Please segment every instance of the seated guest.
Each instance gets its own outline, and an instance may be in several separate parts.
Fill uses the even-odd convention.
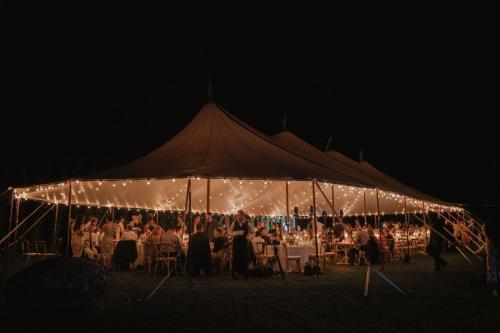
[[[161,235],[160,240],[161,244],[160,248],[160,252],[168,254],[168,256],[176,256],[181,248],[181,241],[180,237],[176,234],[175,229],[170,225],[168,223],[166,227],[167,231]]]
[[[200,224],[196,224],[195,227],[196,232],[190,236],[188,248],[187,261],[187,271],[190,276],[199,276],[202,271],[206,275],[210,275],[211,265],[211,261],[210,246],[208,237],[203,231],[203,226]]]
[[[263,249],[263,245],[266,243],[262,237],[261,236],[261,231],[257,231],[256,235],[253,239],[252,237],[251,241],[253,249],[253,253],[256,254],[262,253]],[[265,231],[265,228],[261,228],[264,229]]]
[[[142,232],[142,226],[140,222],[140,219],[141,215],[133,215],[132,217],[132,221],[128,223],[128,226],[131,227],[132,230],[138,234],[141,232]]]
[[[151,217],[148,221],[144,226],[144,231],[147,232],[145,231],[149,230],[150,226],[152,226],[154,228],[156,226],[156,222],[154,218],[155,217]]]
[[[213,247],[212,254],[212,260],[214,264],[216,270],[219,272],[221,271],[221,263],[224,257],[226,250],[227,238],[224,236],[223,231],[221,228],[216,228],[214,231]]]
[[[127,240],[132,240],[137,241],[138,239],[137,233],[133,230],[133,228],[130,224],[128,225],[127,226],[126,231],[123,233],[120,240],[124,241]]]
[[[322,223],[316,219],[316,225],[314,225],[314,218],[311,218],[308,226],[308,230],[310,234],[312,239],[314,239],[312,237],[314,232],[314,228],[316,228],[316,234],[321,236],[323,238],[326,233],[326,229],[323,223]]]
[[[264,223],[261,218],[260,220],[259,218],[259,220],[256,225],[256,229],[259,230],[264,227]]]
[[[223,231],[221,228],[216,228],[214,231],[214,238],[213,242],[214,244],[213,251],[214,253],[218,253],[225,250],[225,245],[227,242],[227,238],[224,236]]]
[[[183,214],[179,214],[177,217],[177,219],[176,228],[180,228],[181,232],[179,235],[181,237],[186,232],[185,217]]]
[[[269,235],[271,235],[273,237],[277,237],[278,232],[277,229],[277,223],[275,222],[273,222],[271,226],[271,230],[269,231]]]
[[[158,243],[160,242],[160,238],[161,228],[160,226],[154,226],[156,227],[150,226],[150,229],[151,231],[146,240],[147,243]]]
[[[265,244],[270,245],[272,243],[271,238],[268,234],[266,229],[265,228],[261,228],[260,231],[260,237],[263,241]]]
[[[160,242],[161,229],[160,225],[155,227],[151,226],[149,227],[153,229],[152,231],[146,239],[145,246],[144,248],[146,257],[151,257],[157,254],[157,248],[156,244]]]
[[[337,220],[335,224],[333,227],[333,235],[334,239],[340,242],[344,239],[344,225],[338,221]]]
[[[370,237],[369,233],[360,226],[358,226],[356,236],[354,240],[354,244],[355,248],[350,250],[349,253],[349,263],[354,266],[354,261],[357,255],[358,256],[359,255],[359,251],[366,251],[366,247],[370,239]]]

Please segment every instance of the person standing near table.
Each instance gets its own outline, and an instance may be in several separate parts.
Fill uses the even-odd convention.
[[[206,212],[205,215],[205,224],[203,229],[205,233],[206,233],[208,237],[210,242],[212,242],[214,237],[214,230],[216,229],[217,225],[217,224],[213,219],[213,217],[211,213],[210,212]]]
[[[114,243],[113,241],[115,233],[115,224],[112,215],[108,215],[106,223],[101,227],[101,232],[103,233],[103,237],[100,244],[101,253],[103,260],[103,265],[105,269],[110,269],[111,258],[114,248]]]
[[[247,241],[247,236],[249,232],[250,227],[248,221],[250,218],[243,210],[239,210],[236,216],[236,220],[232,224],[230,228],[230,234],[232,237],[232,249],[233,253],[232,266],[232,275],[233,279],[236,279],[236,273],[244,275],[245,279],[249,278],[248,277],[248,263],[249,257]]]

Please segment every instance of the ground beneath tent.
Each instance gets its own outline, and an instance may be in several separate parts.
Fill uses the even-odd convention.
[[[283,281],[280,276],[233,281],[229,275],[189,281],[183,276],[171,277],[148,304],[137,303],[136,298],[144,299],[160,280],[141,271],[127,272],[109,272],[108,285],[104,300],[94,312],[75,313],[73,318],[58,319],[56,312],[47,320],[57,332],[57,327],[86,332],[106,331],[123,332],[168,331],[185,332],[218,332],[299,331],[308,332],[355,331],[390,332],[408,331],[413,332],[442,332],[446,331],[463,332],[495,332],[500,326],[500,299],[492,297],[485,285],[478,282],[481,264],[470,265],[459,255],[444,255],[450,263],[443,272],[434,272],[431,257],[421,257],[413,259],[411,264],[394,263],[385,267],[384,273],[409,294],[404,297],[373,272],[370,282],[369,297],[362,297],[366,267],[334,266],[318,278],[289,273]],[[0,318],[3,323],[8,322],[10,318]]]

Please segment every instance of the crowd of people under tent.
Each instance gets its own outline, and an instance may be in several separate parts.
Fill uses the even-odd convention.
[[[70,240],[72,255],[98,261],[107,269],[113,267],[112,258],[118,245],[128,243],[159,244],[156,255],[174,256],[185,265],[191,275],[209,275],[215,270],[220,271],[222,266],[232,258],[230,265],[234,276],[240,274],[247,277],[248,268],[257,265],[256,259],[261,249],[257,244],[274,245],[282,243],[293,244],[297,239],[314,241],[314,230],[316,230],[318,246],[325,246],[325,251],[333,251],[336,243],[346,242],[353,244],[349,254],[349,262],[352,266],[363,252],[372,251],[371,260],[375,261],[373,253],[383,253],[389,257],[395,250],[396,239],[400,239],[402,244],[408,245],[408,238],[418,238],[420,243],[435,260],[435,269],[439,270],[447,264],[440,256],[442,248],[451,248],[457,243],[467,245],[470,241],[470,221],[462,221],[455,223],[438,218],[437,214],[428,214],[428,219],[437,230],[447,229],[453,236],[448,243],[423,224],[398,222],[395,217],[386,216],[386,221],[381,223],[381,228],[377,228],[374,222],[369,223],[362,217],[343,217],[335,218],[324,212],[317,218],[315,226],[311,216],[299,216],[296,207],[288,223],[284,217],[251,217],[242,211],[234,215],[214,215],[209,212],[192,214],[188,219],[183,213],[174,213],[160,225],[157,216],[151,215],[145,220],[141,214],[132,215],[128,222],[123,215],[115,219],[110,213],[101,224],[96,216],[80,217],[71,221]],[[473,231],[480,238],[480,233]]]

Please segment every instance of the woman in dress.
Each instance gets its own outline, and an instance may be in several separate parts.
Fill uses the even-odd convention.
[[[71,235],[71,244],[73,256],[78,258],[82,257],[83,245],[83,233],[84,235],[83,226],[84,226],[81,222],[81,221],[76,222],[73,218],[70,222],[72,234]]]
[[[100,246],[101,250],[101,254],[103,259],[103,265],[106,269],[110,268],[110,264],[111,258],[113,252],[114,246],[115,225],[111,215],[108,215],[106,223],[102,226],[101,231],[103,235]]]

